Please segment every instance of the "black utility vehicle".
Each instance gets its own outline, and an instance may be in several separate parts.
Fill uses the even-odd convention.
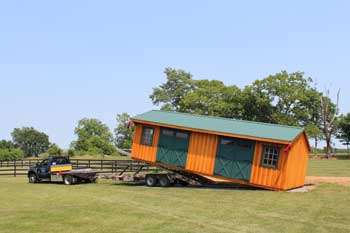
[[[62,182],[67,185],[78,183],[90,183],[96,181],[96,172],[89,168],[85,169],[73,169],[68,157],[58,156],[60,157],[50,157],[39,162],[35,165],[29,168],[28,175],[29,183],[36,183],[44,181],[53,182]]]

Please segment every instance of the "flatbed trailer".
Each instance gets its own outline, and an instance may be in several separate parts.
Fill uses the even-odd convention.
[[[121,172],[117,176],[113,177],[118,181],[125,182],[143,182],[149,187],[156,187],[154,186],[167,187],[172,186],[178,184],[185,186],[190,185],[212,185],[216,184],[216,182],[203,176],[196,174],[188,172],[170,168],[160,165],[156,165],[152,163],[148,163],[144,161],[141,161],[147,164],[157,167],[162,171],[155,173],[150,173],[149,174],[147,170],[143,170],[144,166],[140,166],[138,170],[132,174],[125,172],[128,170],[128,166]]]

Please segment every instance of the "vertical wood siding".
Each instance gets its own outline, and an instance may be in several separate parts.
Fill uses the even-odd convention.
[[[250,182],[251,183],[256,185],[263,186],[278,190],[283,189],[285,181],[285,173],[286,175],[285,166],[287,158],[287,154],[283,151],[284,147],[282,145],[277,169],[262,167],[260,166],[263,149],[263,146],[267,143],[257,142],[255,150],[255,153],[252,168],[252,172]]]
[[[200,173],[208,175],[213,175],[215,161],[218,136],[208,134],[192,132],[190,138],[190,142],[189,147],[186,164],[186,170]]]
[[[304,186],[305,182],[305,178],[307,170],[308,163],[309,157],[309,152],[307,143],[307,139],[304,133],[294,142],[294,143],[289,153],[286,168],[287,172],[286,178],[285,189],[290,189]]]
[[[140,144],[143,126],[140,124],[136,124],[135,127],[133,142],[132,147],[132,158],[139,159],[149,162],[154,162],[156,161],[156,157],[158,142],[160,130],[160,127],[156,126],[149,126],[154,128],[155,130],[153,138],[153,142],[152,146],[148,146]]]

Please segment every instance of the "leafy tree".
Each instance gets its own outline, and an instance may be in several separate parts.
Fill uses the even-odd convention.
[[[40,153],[42,153],[46,152],[49,146],[49,137],[45,133],[37,131],[32,127],[25,127],[21,128],[15,128],[11,134],[13,139],[13,141],[19,148],[23,150],[25,156],[33,156],[37,157]]]
[[[121,113],[123,114],[118,114],[116,118],[118,124],[116,128],[114,129],[115,135],[115,143],[118,148],[131,148],[132,144],[132,139],[134,130],[134,126],[132,125],[129,126],[130,119],[130,115],[127,113]]]
[[[51,144],[48,149],[47,152],[50,156],[61,155],[62,155],[63,150],[56,144]]]
[[[257,85],[255,86],[247,86],[243,89],[241,98],[242,110],[242,119],[246,120],[262,122],[269,123],[277,123],[273,118],[274,107],[271,102],[271,100],[268,94],[262,90],[262,88]]]
[[[0,149],[7,149],[9,150],[14,149],[16,148],[15,144],[11,141],[4,140],[0,140]]]
[[[171,111],[170,110],[183,112],[183,109],[181,105],[181,102],[184,97],[193,90],[193,82],[191,74],[182,70],[178,70],[170,68],[166,68],[164,72],[167,78],[167,81],[158,87],[153,88],[153,92],[150,97],[154,105],[161,105],[161,109]]]
[[[78,137],[77,141],[72,142],[72,146],[75,150],[92,153],[97,154],[103,154],[110,155],[114,153],[115,149],[113,145],[112,146],[113,138],[112,134],[107,126],[97,119],[92,119],[84,118],[78,122],[78,126],[75,129],[75,133]]]
[[[225,86],[223,82],[216,80],[194,80],[193,83],[193,91],[184,96],[180,102],[181,108],[184,112],[213,116],[232,117],[239,117],[240,104],[239,100],[240,90],[237,86]]]
[[[305,78],[303,72],[288,73],[283,71],[274,75],[271,75],[264,79],[255,81],[252,86],[252,90],[254,94],[260,96],[267,107],[267,98],[272,108],[268,107],[268,111],[272,113],[272,118],[270,122],[288,125],[303,126],[307,125],[312,117],[313,111],[319,104],[320,93],[312,87],[311,89],[312,79],[310,78]]]
[[[349,152],[350,140],[350,113],[346,114],[348,115],[341,115],[337,123],[338,123],[337,127],[338,129],[337,138],[340,139],[341,143],[347,147],[347,152],[348,156],[350,156]]]
[[[322,131],[319,127],[319,126],[313,123],[311,123],[307,125],[305,129],[308,136],[313,138],[314,140],[314,155],[317,156],[318,141],[322,140],[323,139],[323,135]]]
[[[16,147],[14,143],[10,141],[5,140],[1,140],[0,143],[0,160],[15,160],[22,159],[24,155],[22,150]]]

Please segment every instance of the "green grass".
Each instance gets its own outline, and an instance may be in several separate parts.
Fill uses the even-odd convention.
[[[350,175],[350,160],[310,160],[307,175],[310,176],[328,176],[345,177],[349,177]]]
[[[211,232],[338,232],[350,232],[350,187],[345,187],[334,184],[322,184],[315,189],[307,193],[295,193],[249,190],[194,188],[148,188],[143,186],[117,185],[110,181],[102,180],[96,184],[66,186],[59,184],[28,184],[26,178],[0,177],[0,232],[12,233],[69,232],[75,233],[124,232],[198,232],[202,233]],[[310,160],[308,175],[325,176],[350,176],[350,161],[344,161]]]
[[[141,186],[116,185],[109,181],[102,181],[97,184],[66,186],[58,184],[28,184],[25,178],[2,178],[0,180],[0,198],[1,202],[0,213],[0,232],[14,233],[19,232],[28,233],[53,232],[92,233],[107,232],[197,232],[203,233],[210,232],[336,232],[350,232],[350,187],[345,187],[329,184],[321,185],[309,193],[293,193],[264,191],[225,189],[188,188],[148,188]]]

